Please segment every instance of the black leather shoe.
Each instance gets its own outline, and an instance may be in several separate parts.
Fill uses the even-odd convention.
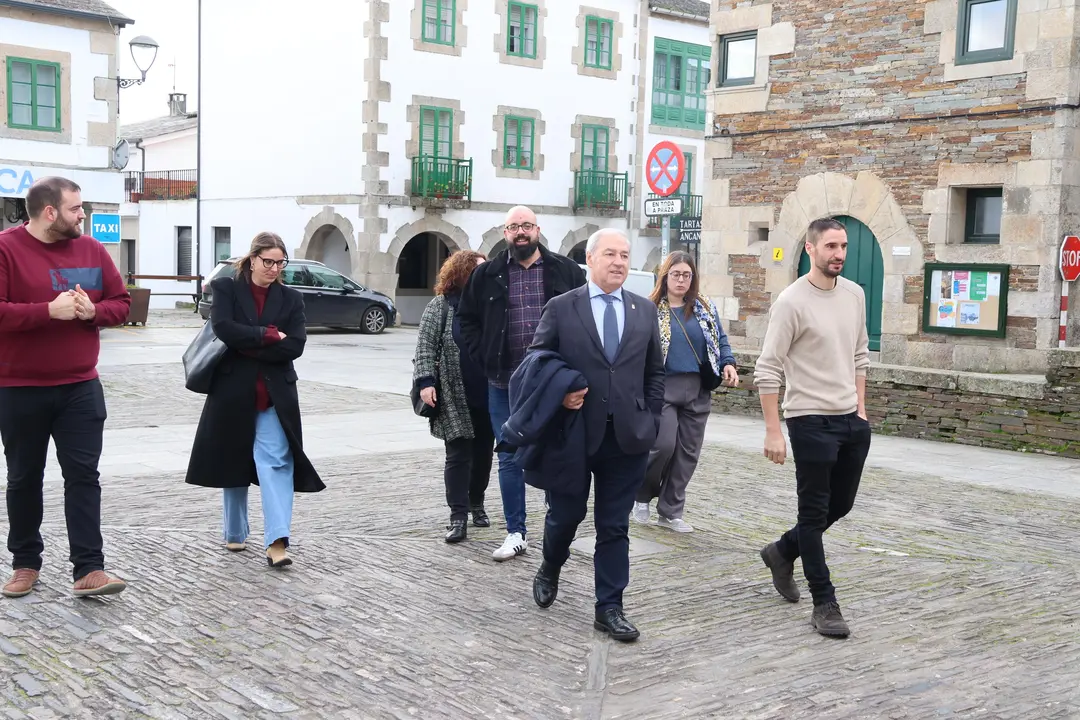
[[[467,521],[463,520],[451,520],[445,540],[446,543],[458,543],[467,539]]]
[[[626,617],[622,608],[612,607],[596,612],[593,628],[608,633],[615,640],[624,642],[636,640],[640,634],[638,630]]]
[[[537,605],[542,608],[547,608],[551,606],[557,597],[560,568],[551,566],[545,561],[541,565],[534,579],[533,590],[534,599]]]
[[[482,505],[471,507],[473,525],[477,527],[489,527],[491,523],[488,515]]]

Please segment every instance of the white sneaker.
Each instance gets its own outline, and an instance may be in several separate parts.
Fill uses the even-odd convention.
[[[657,523],[660,527],[664,527],[679,533],[686,533],[693,532],[693,527],[680,518],[673,519],[669,519],[659,516]]]
[[[650,507],[649,503],[645,503],[635,502],[632,514],[632,519],[639,523],[648,524],[650,520]]]
[[[511,559],[526,552],[528,547],[528,543],[521,533],[511,533],[507,537],[501,547],[497,548],[493,553],[493,559],[497,561],[503,561]]]

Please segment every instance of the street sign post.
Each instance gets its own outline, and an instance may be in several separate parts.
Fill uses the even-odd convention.
[[[682,198],[666,198],[662,199],[645,200],[645,213],[646,217],[668,217],[681,214],[683,209],[683,202]]]
[[[683,217],[680,221],[680,242],[687,245],[693,245],[700,244],[701,218],[697,217]]]
[[[1080,236],[1069,235],[1064,238],[1060,248],[1059,265],[1059,271],[1062,277],[1059,336],[1059,347],[1066,348],[1067,328],[1067,313],[1069,301],[1070,285],[1080,277]]]
[[[664,198],[676,193],[682,185],[686,170],[685,156],[679,147],[670,141],[662,141],[652,148],[646,159],[646,177],[647,183],[652,192]],[[666,258],[670,250],[670,214],[656,213],[662,216],[661,257]],[[681,212],[681,198],[679,204]]]

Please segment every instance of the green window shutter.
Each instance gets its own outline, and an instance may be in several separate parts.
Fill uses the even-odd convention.
[[[453,111],[448,109],[426,106],[422,106],[420,110],[420,135],[419,151],[421,156],[429,157],[448,158],[452,157],[452,143]]]
[[[711,48],[704,46],[669,39],[657,38],[654,42],[653,102],[651,112],[652,123],[673,127],[704,129],[706,106],[704,93],[708,83],[710,74]]]
[[[518,2],[510,2],[508,6],[507,33],[507,46],[506,51],[508,55],[530,58],[536,58],[537,39],[537,23],[538,11],[536,6]]]
[[[60,66],[56,63],[11,57],[6,58],[7,73],[7,123],[9,127],[57,132],[61,130],[61,83]]]

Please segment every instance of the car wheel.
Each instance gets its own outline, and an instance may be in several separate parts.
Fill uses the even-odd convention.
[[[381,308],[374,306],[367,309],[362,316],[361,324],[361,328],[364,333],[371,334],[379,334],[385,329],[387,320],[387,315]]]

